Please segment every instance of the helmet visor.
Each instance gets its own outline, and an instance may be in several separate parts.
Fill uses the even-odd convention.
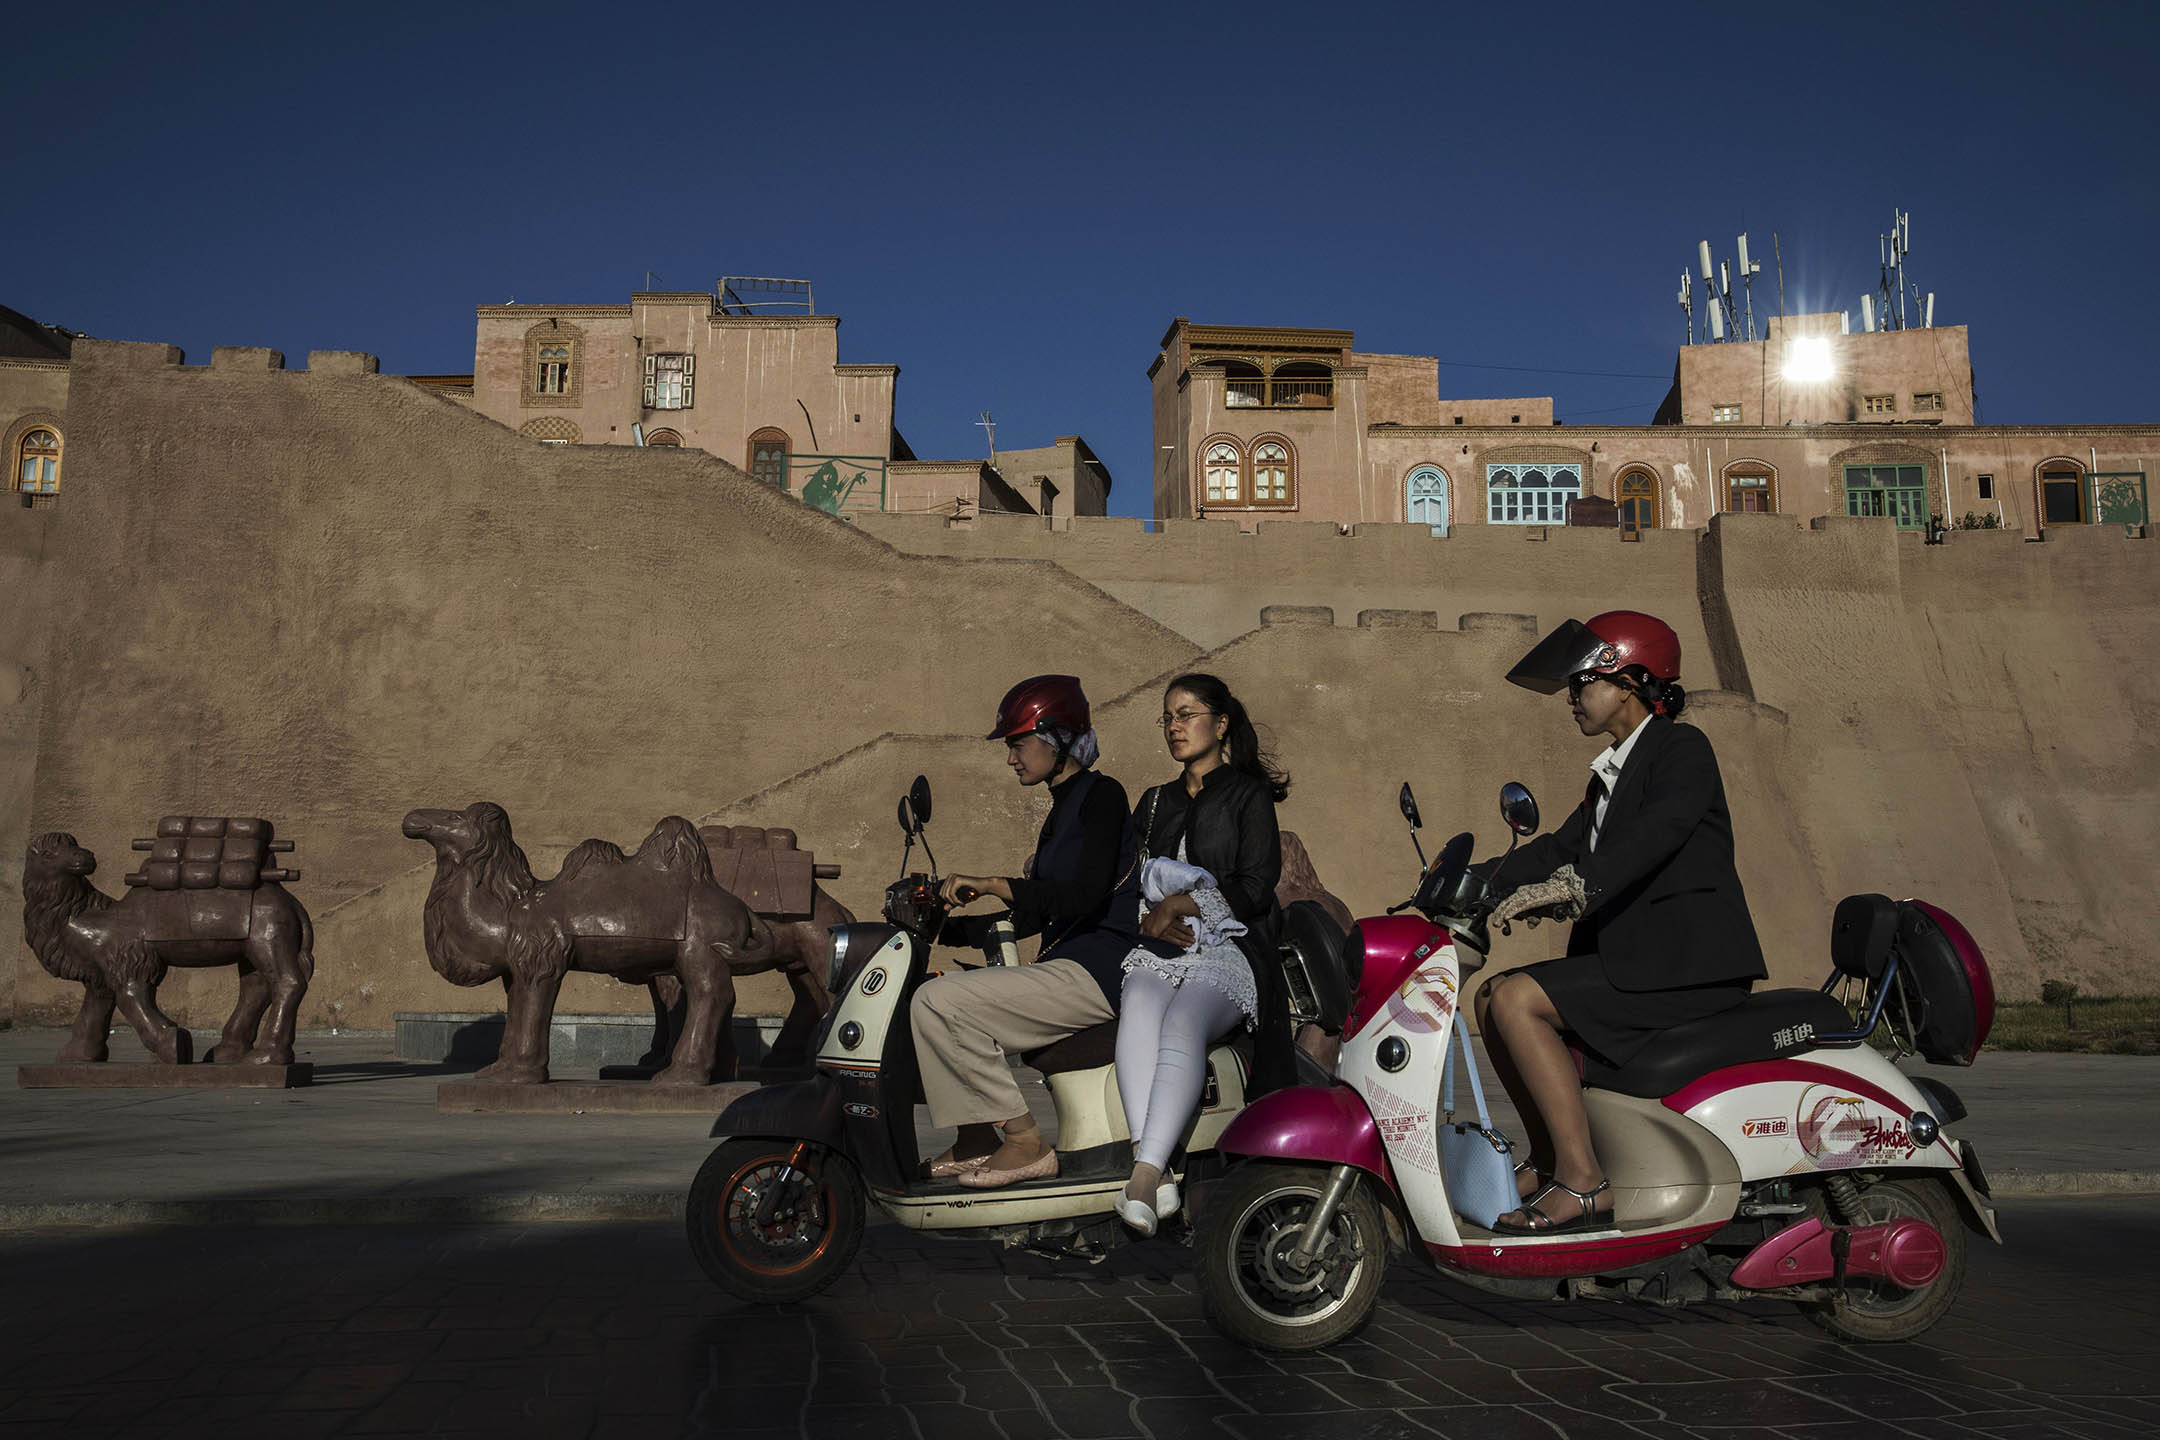
[[[1564,687],[1573,675],[1609,669],[1618,657],[1612,646],[1582,623],[1570,618],[1539,641],[1505,676],[1509,682],[1541,694],[1554,694]]]

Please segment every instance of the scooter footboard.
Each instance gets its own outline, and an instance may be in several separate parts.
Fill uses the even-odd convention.
[[[1223,1132],[1216,1149],[1225,1155],[1353,1166],[1376,1176],[1393,1189],[1394,1181],[1378,1127],[1364,1099],[1349,1085],[1291,1087],[1274,1091],[1251,1103]]]
[[[714,1123],[710,1135],[715,1138],[739,1135],[778,1136],[812,1140],[838,1147],[842,1137],[841,1088],[833,1078],[821,1072],[807,1079],[763,1086],[736,1099],[723,1110]]]

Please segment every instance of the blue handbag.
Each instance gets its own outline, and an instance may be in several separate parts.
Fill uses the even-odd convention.
[[[1520,1207],[1510,1139],[1492,1127],[1467,1027],[1458,1016],[1451,1028],[1460,1045],[1460,1057],[1469,1077],[1475,1107],[1475,1122],[1454,1120],[1454,1087],[1456,1056],[1452,1048],[1444,1067],[1442,1094],[1443,1122],[1438,1128],[1439,1151],[1452,1209],[1462,1218],[1490,1230],[1499,1216]]]

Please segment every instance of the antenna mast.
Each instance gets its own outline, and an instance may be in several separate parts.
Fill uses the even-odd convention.
[[[1695,343],[1692,312],[1693,306],[1691,295],[1691,273],[1684,268],[1680,278],[1680,287],[1676,298],[1686,317],[1687,343],[1690,347]]]
[[[1752,344],[1757,338],[1752,312],[1751,279],[1762,268],[1759,262],[1750,262],[1747,235],[1743,233],[1737,237],[1738,266],[1743,288],[1747,338]]]
[[[995,460],[995,432],[996,424],[991,412],[986,410],[980,413],[980,419],[975,423],[985,430],[990,453],[989,458],[993,464]]]

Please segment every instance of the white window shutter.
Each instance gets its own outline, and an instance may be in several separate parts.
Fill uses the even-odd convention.
[[[656,401],[656,356],[649,354],[643,358],[643,372],[642,405],[646,408],[654,408]]]
[[[681,407],[686,409],[693,407],[693,392],[695,359],[694,355],[685,355],[682,360]]]

